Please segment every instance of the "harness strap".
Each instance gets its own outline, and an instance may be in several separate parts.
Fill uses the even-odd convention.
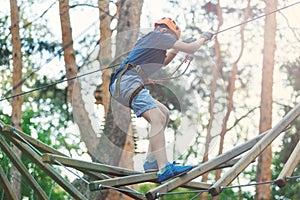
[[[131,105],[133,100],[139,93],[141,91],[145,88],[144,85],[141,85],[139,86],[131,93],[129,101],[129,105],[131,108]]]
[[[143,80],[146,77],[142,69],[139,65],[131,64],[132,63],[127,63],[120,73],[117,79],[116,83],[115,96],[116,98],[119,97],[120,93],[120,82],[122,77],[128,69],[133,68],[142,78]],[[133,100],[139,92],[145,88],[143,84],[141,85],[140,85],[131,92],[129,100],[129,105],[131,108],[131,104]]]
[[[115,96],[116,98],[119,97],[120,91],[120,82],[121,78],[128,69],[130,65],[131,64],[126,64],[124,68],[120,73],[117,79],[116,83]]]

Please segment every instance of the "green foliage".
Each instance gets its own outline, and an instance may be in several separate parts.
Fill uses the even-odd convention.
[[[51,197],[54,199],[65,199],[68,195],[60,186],[56,185],[50,177],[39,167],[35,164],[33,162],[26,154],[22,154],[22,161],[24,165],[41,187],[46,193],[48,196],[51,192]],[[35,133],[38,132],[38,139],[43,142],[51,146],[53,146],[51,137],[53,137],[49,131],[50,130],[42,129],[43,125],[40,123],[36,123],[34,119],[39,118],[37,113],[41,113],[41,111],[37,112],[30,108],[24,111],[22,117],[22,131],[32,136],[31,133]],[[30,199],[38,199],[38,198],[31,187],[22,176],[21,184],[23,197],[33,197]],[[10,172],[11,162],[9,158],[3,153],[5,152],[0,151],[0,155],[1,159],[0,162],[3,169],[7,174],[7,175],[10,180]],[[3,113],[0,109],[0,120],[6,123],[6,124],[10,124],[10,116]],[[63,145],[61,144],[57,145],[59,150]],[[54,127],[57,129],[60,125]],[[65,136],[64,140],[69,137]],[[60,172],[57,167],[58,174]],[[77,147],[71,147],[75,149]],[[2,134],[1,137],[6,138],[2,136]],[[8,140],[8,144],[10,144]]]
[[[282,141],[281,150],[274,153],[273,163],[274,167],[273,174],[273,179],[277,178],[295,147],[300,139],[300,121],[299,116],[290,126],[284,135]],[[299,83],[300,77],[300,60],[298,57],[295,61],[291,62],[290,61],[281,66],[281,70],[285,72],[288,78],[286,83],[294,89],[291,99],[296,99],[299,97],[300,85],[300,81]],[[272,186],[272,199],[282,199],[286,200],[291,199],[293,200],[300,199],[300,179],[289,179],[287,183],[284,187],[280,188],[276,186]],[[282,106],[281,110],[286,114],[293,108],[288,105],[295,105],[300,102],[289,102],[292,104]],[[300,162],[298,164],[293,172],[292,176],[299,177],[300,173]]]
[[[0,66],[4,65],[8,65],[10,62],[11,52],[10,48],[9,50],[10,44],[8,42],[8,28],[7,30],[8,18],[9,20],[8,16],[4,16],[6,17],[0,18],[0,21],[1,30],[0,39]]]
[[[296,145],[300,138],[300,132],[294,133],[290,133],[293,131],[288,131],[284,137],[283,141],[282,150],[278,152],[275,152],[273,160],[274,169],[273,172],[273,179],[276,179],[280,173],[284,166],[284,165],[294,149],[295,145]],[[300,179],[294,178],[292,179],[288,179],[287,183],[284,187],[280,188],[278,186],[274,185],[272,187],[272,198],[275,199],[300,199]],[[298,163],[298,164],[292,175],[292,176],[299,177],[300,171],[300,163]],[[298,126],[299,122],[295,122],[294,126]]]
[[[297,92],[299,95],[300,87],[300,58],[297,58],[296,60],[292,62],[288,62],[281,67],[281,70],[287,73],[288,78],[287,83],[289,85],[293,87],[296,93]]]

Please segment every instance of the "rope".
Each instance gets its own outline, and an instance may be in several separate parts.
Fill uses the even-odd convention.
[[[48,198],[51,199],[52,194],[55,182],[53,179],[52,181],[49,193]]]
[[[272,184],[275,182],[273,181],[267,181],[263,182],[252,183],[241,185],[227,186],[222,186],[221,188],[222,190],[225,189],[239,188],[243,187],[254,186],[259,185]]]
[[[190,200],[194,200],[196,198],[204,192],[208,192],[208,190],[189,190],[191,191],[174,192],[161,193],[157,193],[156,196],[157,198],[163,195],[185,194],[192,193],[199,193],[190,199]],[[261,185],[270,184],[274,184],[275,182],[273,179],[272,181],[268,181],[262,182],[252,183],[240,185],[227,186],[223,186],[222,185],[221,190],[228,189],[239,188],[251,186]],[[300,178],[300,174],[299,176],[287,176],[286,178],[287,180],[296,179]]]
[[[299,176],[287,176],[286,179],[289,180],[296,179],[300,178],[300,174]],[[299,181],[300,181],[300,180],[299,179]]]
[[[148,79],[148,82],[144,83],[147,84],[161,83],[169,80],[178,78],[185,74],[190,65],[191,61],[192,61],[192,57],[188,55],[187,55],[182,62],[178,65],[173,73],[171,73],[168,77],[152,80],[154,79]],[[176,76],[173,75],[180,69],[183,64],[187,62],[188,61],[189,61],[184,71],[178,75]]]
[[[22,141],[26,144],[35,152],[40,156],[44,155],[36,148],[24,138],[19,134],[17,132],[15,127],[12,127],[12,133],[14,134]]]
[[[216,35],[229,30],[237,27],[248,23],[256,20],[267,16],[277,12],[281,11],[290,7],[295,6],[295,5],[300,3],[300,1],[293,3],[284,7],[280,8],[270,12],[257,17],[247,21],[240,23],[230,27],[224,29],[213,34]]]
[[[102,69],[95,70],[91,72],[86,73],[81,75],[76,76],[57,81],[53,83],[49,84],[33,89],[26,92],[24,92],[14,95],[7,97],[3,97],[0,99],[0,103],[2,101],[11,99],[16,97],[25,95],[33,92],[36,91],[40,90],[57,85],[58,84],[72,80],[86,76],[97,72],[102,71],[106,69],[112,68],[120,64],[118,63]]]
[[[68,171],[74,175],[81,180],[86,184],[89,185],[89,182],[87,180],[80,176],[76,173],[71,170],[67,167],[58,161],[59,160],[54,159],[53,161]]]

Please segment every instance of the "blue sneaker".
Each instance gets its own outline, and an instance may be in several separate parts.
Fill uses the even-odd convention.
[[[177,166],[175,165],[179,164],[174,161],[175,162],[171,163],[168,162],[165,167],[158,172],[158,179],[160,183],[165,181],[173,177],[175,177],[183,174],[187,172],[191,169],[192,169],[192,166]]]
[[[143,166],[145,172],[154,172],[158,171],[158,165],[157,160],[153,160],[153,161],[146,160]]]

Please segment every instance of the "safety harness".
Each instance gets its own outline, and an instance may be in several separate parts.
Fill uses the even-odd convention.
[[[119,97],[120,93],[120,82],[122,77],[125,73],[128,70],[132,69],[136,71],[141,77],[143,81],[146,80],[146,76],[142,69],[140,65],[136,65],[131,63],[127,63],[122,70],[119,75],[116,81],[116,87],[114,96],[117,98]],[[132,102],[135,97],[139,94],[139,92],[145,88],[144,84],[142,84],[132,90],[129,99],[129,107],[131,107]]]
[[[124,68],[123,68],[118,77],[116,81],[116,85],[115,94],[114,93],[115,98],[118,98],[120,94],[120,82],[122,77],[125,73],[128,70],[134,69],[141,77],[143,81],[143,84],[140,85],[132,90],[129,98],[129,107],[131,107],[132,102],[135,97],[139,94],[139,92],[145,88],[145,85],[150,84],[160,83],[173,79],[178,78],[183,75],[184,75],[190,65],[190,61],[191,62],[193,58],[191,55],[187,55],[183,60],[176,68],[174,72],[170,74],[171,75],[167,77],[154,80],[147,77],[140,65],[137,65],[130,63],[125,64]],[[188,63],[186,67],[182,73],[176,76],[175,75],[175,74],[181,67],[185,62],[189,62]]]

